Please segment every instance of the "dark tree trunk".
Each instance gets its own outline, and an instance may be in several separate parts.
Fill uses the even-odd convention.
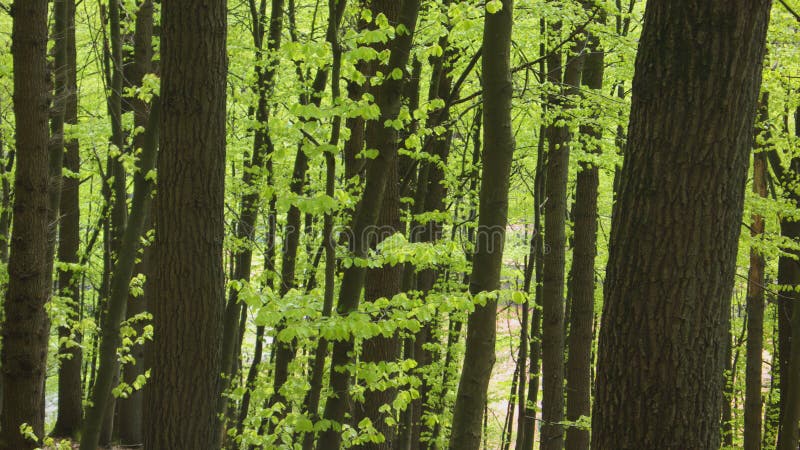
[[[647,3],[633,84],[633,102],[624,164],[620,176],[620,189],[612,224],[598,360],[598,375],[592,427],[592,449],[717,449],[720,445],[720,415],[725,349],[748,162],[760,82],[770,1],[710,0],[705,2],[652,0]]]
[[[323,234],[325,258],[323,303],[322,317],[331,317],[335,295],[336,269],[336,252],[334,238],[334,213],[329,211],[324,216]],[[320,339],[317,343],[310,375],[310,388],[304,400],[304,410],[314,420],[318,419],[325,367],[330,343],[325,339]],[[333,60],[331,71],[331,94],[333,103],[340,97],[341,61],[343,50],[338,38],[338,25],[327,37],[332,48]],[[335,193],[336,185],[336,156],[329,152],[325,154],[326,166],[325,194],[332,197]],[[335,148],[339,144],[342,121],[342,116],[336,116],[333,120],[331,136],[329,143]],[[328,0],[329,15],[342,14],[346,5],[345,0]],[[302,444],[303,450],[312,450],[314,443],[314,433],[308,433],[303,437]]]
[[[568,57],[562,75],[562,56],[560,51],[554,51],[547,57],[548,81],[557,87],[561,82],[567,89],[561,89],[561,95],[551,95],[547,102],[557,110],[557,121],[547,126],[546,134],[548,143],[547,158],[547,175],[545,186],[544,246],[547,250],[544,255],[542,297],[542,386],[543,392],[542,407],[541,450],[560,450],[564,443],[564,428],[561,424],[564,417],[564,397],[565,297],[567,192],[569,168],[571,132],[564,111],[572,106],[560,98],[565,94],[574,94],[580,81],[583,62],[583,56]],[[560,31],[562,25],[558,23],[553,28]]]
[[[765,302],[764,286],[765,280],[765,257],[755,249],[751,247],[750,252],[750,266],[748,275],[747,298],[747,328],[744,415],[744,450],[761,450],[762,415],[762,386],[761,381],[763,364],[762,360],[763,346],[763,330]],[[764,198],[767,194],[767,159],[766,154],[763,150],[754,154],[753,161],[753,192],[758,196]],[[765,226],[764,218],[758,214],[752,214],[751,237],[754,241],[759,239],[764,232]],[[766,103],[768,98],[764,93],[760,107],[759,121],[764,120],[768,112]]]
[[[4,306],[4,317],[2,354],[3,404],[0,416],[0,450],[28,450],[38,446],[37,442],[25,438],[20,432],[20,426],[26,422],[39,439],[44,436],[44,417],[43,402],[49,330],[49,321],[45,306],[50,297],[51,279],[48,262],[49,156],[47,57],[47,0],[42,0],[14,1],[12,52],[14,75],[14,89],[13,102],[16,125],[17,164],[14,187],[13,225],[8,273],[9,279]]]
[[[131,83],[138,86],[142,84],[143,77],[152,70],[153,5],[152,0],[142,2],[136,14],[136,27],[134,37],[134,60]],[[138,389],[118,400],[118,422],[119,440],[122,445],[138,445],[142,443],[143,391]],[[122,381],[130,386],[145,373],[144,354],[144,345],[136,345],[130,350],[134,361],[125,365],[122,376]],[[139,129],[146,129],[149,118],[148,106],[143,100],[136,98],[131,100],[134,116],[134,128]],[[146,289],[144,297],[129,297],[126,315],[130,320],[147,310],[147,295],[150,290]],[[141,273],[148,277],[151,257],[151,247],[146,247],[140,261],[133,273]],[[145,149],[147,145],[147,134],[138,131],[133,138],[133,149]],[[149,213],[144,222],[143,234],[152,228],[152,219]],[[133,324],[138,336],[142,335],[144,322],[138,321]]]
[[[376,224],[383,200],[386,186],[386,177],[397,152],[395,130],[385,125],[387,120],[395,120],[400,110],[405,76],[398,79],[389,78],[384,81],[376,98],[381,112],[379,119],[368,124],[366,134],[366,147],[380,150],[378,156],[368,163],[365,189],[353,223],[350,245],[352,257],[365,258],[369,250],[368,238],[370,230]],[[332,355],[330,386],[332,393],[325,406],[324,418],[337,424],[322,432],[316,445],[319,450],[339,449],[342,437],[337,428],[342,424],[349,407],[350,372],[343,368],[352,362],[354,340],[349,338],[334,343]],[[405,28],[405,32],[398,33],[393,43],[387,73],[397,69],[404,71],[408,61],[420,6],[419,0],[404,0],[400,9],[399,21]],[[366,273],[364,268],[353,265],[345,271],[341,284],[337,313],[341,316],[357,313]]]
[[[515,145],[511,127],[511,102],[513,91],[510,68],[510,52],[513,18],[513,0],[502,0],[502,10],[485,16],[483,44],[483,75],[484,141],[486,145],[483,155],[483,175],[481,185],[477,237],[470,287],[470,293],[474,296],[499,289],[508,209],[508,197],[511,163]],[[480,446],[482,431],[481,423],[487,400],[487,391],[495,356],[495,345],[497,306],[496,299],[485,299],[476,305],[468,320],[465,357],[455,405],[449,449],[454,450],[477,450]]]
[[[568,338],[568,358],[566,366],[566,380],[567,384],[566,413],[568,421],[576,421],[582,416],[590,416],[591,408],[592,353],[595,285],[595,259],[597,252],[597,203],[599,180],[598,168],[590,162],[581,162],[578,172],[574,207],[574,244],[572,270],[573,301],[569,313],[570,332]],[[602,89],[603,80],[604,54],[598,47],[597,37],[589,35],[588,53],[585,57],[582,78],[582,83],[585,87],[596,91]],[[565,444],[566,450],[588,450],[590,436],[588,430],[572,426],[567,429]],[[584,148],[591,153],[599,154],[599,145],[602,131],[597,122],[586,126],[581,126],[581,133],[584,137]],[[596,120],[601,112],[596,110],[591,113],[592,120]]]
[[[81,425],[83,390],[81,381],[82,349],[79,344],[59,347],[58,403],[57,420],[51,435],[55,437],[76,437]],[[64,142],[66,150],[62,165],[72,173],[63,177],[61,187],[58,260],[64,263],[77,264],[80,241],[79,180],[75,177],[80,170],[79,144],[75,138]],[[67,21],[65,31],[66,53],[65,64],[66,78],[64,122],[72,125],[77,124],[77,90],[75,34],[75,5],[73,0],[64,0]],[[72,324],[80,318],[80,304],[79,277],[73,270],[60,270],[58,274],[58,283],[59,295],[69,299],[68,323],[58,328],[59,339],[69,339],[78,344],[82,341],[80,334],[73,334]]]
[[[779,354],[781,375],[781,422],[778,439],[778,450],[796,449],[800,440],[800,431],[797,426],[800,419],[800,346],[797,342],[800,331],[800,308],[794,304],[800,297],[795,289],[800,283],[800,266],[797,259],[798,251],[790,248],[789,255],[782,257],[779,263],[779,282],[784,289],[784,298],[781,302],[779,320],[784,321]],[[783,177],[779,175],[783,173],[777,153],[773,151],[769,153],[772,168],[779,176],[792,203],[796,206],[800,206],[800,193],[793,187],[800,172],[800,158],[793,158],[789,169]],[[781,234],[795,241],[800,240],[800,222],[784,216],[781,220]],[[800,136],[800,107],[795,112],[796,136]]]
[[[226,54],[227,13],[225,0],[175,0],[162,5],[161,88],[163,109],[158,167],[158,187],[154,211],[156,235],[153,250],[154,260],[152,270],[153,296],[151,304],[154,332],[150,385],[146,391],[144,424],[145,450],[174,449],[201,450],[218,448],[220,426],[217,411],[222,369],[221,346],[224,310],[224,274],[222,264],[222,250],[224,234],[224,205],[226,88],[227,61]]]
[[[353,448],[376,450],[392,450],[395,446],[396,427],[386,425],[386,414],[379,411],[384,404],[392,405],[396,389],[372,389],[366,385],[365,399],[363,404],[356,404],[353,411],[356,423],[365,418],[369,418],[376,430],[385,436],[382,443],[367,443]],[[398,156],[395,154],[389,165],[385,180],[385,193],[377,223],[378,236],[376,244],[402,229],[400,210],[399,176],[398,171]],[[397,264],[368,270],[365,279],[365,302],[372,302],[381,298],[391,298],[400,292],[404,266]],[[401,357],[399,335],[395,334],[387,337],[381,335],[373,337],[364,341],[360,360],[367,364],[394,363]]]

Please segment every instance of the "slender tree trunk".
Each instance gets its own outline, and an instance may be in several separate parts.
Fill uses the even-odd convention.
[[[396,389],[374,389],[367,385],[363,404],[355,404],[353,413],[357,423],[364,418],[369,418],[376,430],[383,435],[385,441],[378,443],[368,443],[353,447],[358,449],[391,450],[395,446],[396,427],[385,424],[386,414],[379,411],[384,404],[391,405],[396,393]],[[401,221],[398,164],[398,156],[395,154],[391,161],[385,179],[386,187],[377,225],[376,245],[402,229]],[[373,302],[380,298],[391,298],[400,292],[404,266],[397,264],[368,270],[365,279],[365,302]],[[395,362],[402,356],[399,337],[396,333],[388,337],[376,336],[364,341],[360,362],[376,365]],[[365,370],[375,370],[370,367]]]
[[[47,261],[49,228],[48,215],[48,187],[49,181],[48,126],[47,15],[48,2],[44,0],[14,1],[12,52],[14,75],[14,89],[13,104],[16,121],[17,164],[14,187],[13,227],[8,273],[9,279],[4,306],[4,317],[2,354],[3,404],[0,416],[0,450],[27,450],[37,447],[38,443],[22,435],[19,428],[23,424],[28,424],[38,439],[44,437],[44,414],[42,401],[45,381],[49,330],[49,321],[45,306],[50,297],[51,279]]]
[[[330,317],[332,313],[335,293],[336,269],[336,252],[334,238],[334,215],[330,211],[325,214],[323,229],[325,260],[324,286],[322,316]],[[318,419],[325,367],[325,363],[328,355],[329,343],[323,338],[318,341],[311,370],[310,383],[310,388],[304,401],[304,410],[314,419]],[[331,82],[332,102],[340,98],[341,61],[343,50],[338,38],[338,23],[337,29],[328,36],[332,49],[333,59],[331,74]],[[332,197],[335,193],[336,185],[336,162],[335,155],[329,152],[325,154],[326,164],[326,173],[325,194]],[[342,120],[342,116],[335,116],[331,136],[329,143],[335,147],[339,144]],[[345,0],[329,0],[329,14],[333,15],[337,8],[343,10],[346,5]],[[306,433],[303,439],[303,450],[313,450],[314,438],[314,433]]]
[[[595,259],[597,251],[597,203],[599,180],[598,167],[591,163],[582,161],[578,172],[574,208],[574,245],[572,271],[573,300],[569,314],[570,330],[568,338],[568,358],[566,366],[567,397],[566,404],[567,421],[576,421],[583,416],[590,416],[591,408],[592,354],[595,285]],[[585,58],[581,83],[587,88],[597,91],[603,87],[604,52],[599,49],[597,37],[589,35],[588,54]],[[589,430],[571,426],[567,430],[565,444],[566,450],[588,450],[590,437]],[[599,154],[599,147],[602,131],[598,124],[594,123],[589,125],[581,126],[581,134],[585,137],[584,141],[589,153]],[[591,114],[593,121],[599,117],[600,112],[595,110]]]
[[[397,151],[395,130],[385,125],[387,120],[394,120],[400,111],[403,88],[406,76],[397,79],[390,77],[384,81],[376,98],[381,112],[379,120],[369,122],[366,134],[366,147],[380,150],[377,158],[370,161],[367,168],[366,185],[355,219],[350,244],[352,257],[363,258],[367,256],[369,249],[368,235],[370,230],[377,222],[377,217],[383,201],[386,186],[385,179]],[[342,425],[349,406],[350,372],[343,368],[351,363],[354,343],[353,337],[334,343],[330,384],[331,396],[325,405],[324,418],[336,424],[323,432],[317,443],[317,450],[339,449],[342,437],[337,429]],[[403,0],[399,22],[406,29],[398,33],[392,45],[387,74],[396,69],[404,71],[408,61],[420,6],[419,0]],[[353,265],[345,271],[341,284],[337,313],[344,317],[357,312],[365,279],[366,269]]]
[[[242,250],[234,256],[233,280],[243,283],[249,283],[251,275],[252,255],[251,243],[254,239],[260,198],[258,186],[263,170],[267,171],[264,180],[269,185],[273,184],[272,155],[274,148],[270,135],[269,97],[272,95],[277,61],[271,59],[280,47],[284,20],[284,0],[272,0],[266,48],[263,43],[265,18],[263,12],[258,12],[265,8],[265,3],[256,11],[255,0],[250,1],[253,26],[252,32],[256,51],[256,75],[257,79],[254,89],[258,96],[258,101],[254,112],[255,120],[259,125],[255,130],[251,159],[246,162],[242,178],[247,191],[241,200],[240,215],[236,231],[237,239],[243,240],[246,244]],[[239,301],[238,289],[230,288],[225,313],[222,346],[223,390],[227,389],[236,372],[236,365],[241,345],[235,345],[237,335],[243,332],[246,324],[246,305]],[[242,423],[249,407],[251,388],[262,357],[264,328],[260,327],[257,331],[256,354],[246,382],[241,408]],[[272,218],[274,211],[271,207],[269,213],[268,257],[264,264],[272,270],[274,264],[275,227]],[[228,399],[224,394],[220,399],[219,413],[226,413]],[[224,439],[226,427],[222,427],[220,438]],[[260,67],[267,58],[270,62],[264,67]]]
[[[510,52],[513,18],[513,0],[502,0],[502,10],[485,15],[483,45],[483,76],[484,140],[486,147],[483,154],[483,174],[480,193],[479,221],[472,274],[470,281],[470,293],[477,298],[475,309],[469,316],[466,343],[466,353],[456,399],[449,449],[454,450],[477,450],[480,446],[482,430],[481,421],[486,406],[488,385],[495,358],[495,345],[497,306],[496,299],[484,298],[480,300],[480,295],[499,289],[508,209],[509,178],[515,143],[511,128],[511,100],[513,93],[510,68]]]
[[[220,423],[217,410],[221,386],[222,358],[221,349],[224,309],[224,273],[222,263],[222,252],[224,233],[224,195],[226,139],[226,89],[227,59],[226,55],[227,13],[225,0],[174,0],[162,5],[161,90],[163,109],[158,167],[158,187],[154,211],[156,235],[153,249],[154,261],[152,272],[153,293],[152,306],[154,333],[150,384],[146,392],[144,426],[145,450],[174,449],[199,450],[219,448]]]
[[[620,178],[620,191],[612,224],[598,360],[597,387],[592,421],[592,448],[597,450],[627,448],[716,449],[720,444],[720,414],[725,348],[749,155],[760,82],[770,2],[711,0],[705,2],[652,0],[647,3],[633,86],[633,100],[625,159]]]
[[[544,256],[542,298],[542,382],[543,386],[541,444],[541,450],[560,450],[564,443],[564,428],[561,424],[564,417],[564,388],[565,298],[567,189],[569,166],[571,131],[567,124],[551,123],[547,128],[548,151],[547,178],[545,184],[545,195],[548,201],[545,205],[544,244],[547,251]],[[569,57],[562,73],[562,56],[559,51],[554,51],[547,57],[548,81],[557,86],[562,82],[567,89],[562,89],[561,94],[575,94],[575,88],[580,82],[583,60],[583,56]],[[553,95],[547,100],[552,107],[563,110],[571,108],[570,104]],[[564,122],[567,118],[563,111],[558,111],[557,121]],[[560,31],[562,25],[558,23],[553,28]]]
[[[547,111],[547,104],[543,96],[544,107],[539,132],[537,148],[537,158],[534,183],[534,234],[530,256],[533,262],[533,273],[527,275],[525,288],[526,293],[530,293],[530,282],[534,281],[534,307],[531,317],[528,383],[528,392],[526,396],[524,422],[519,429],[517,444],[518,449],[533,450],[536,426],[535,422],[539,389],[541,345],[542,277],[542,270],[544,258],[544,253],[542,231],[542,217],[544,189],[546,178],[545,142],[546,132],[544,121]],[[545,60],[546,48],[543,41],[539,49],[540,60],[539,69],[540,73],[545,73]],[[544,35],[546,31],[546,22],[543,17],[540,21],[540,34]]]
[[[796,449],[800,440],[800,431],[797,426],[800,421],[800,346],[797,342],[800,335],[800,309],[793,302],[800,298],[795,289],[800,283],[800,264],[792,256],[797,256],[798,251],[793,249],[789,251],[791,256],[782,257],[779,266],[779,283],[787,289],[782,293],[785,297],[782,303],[781,319],[785,320],[785,314],[790,313],[790,319],[784,328],[788,328],[779,353],[782,361],[785,357],[785,366],[781,368],[781,402],[782,406],[781,421],[778,439],[778,450]],[[781,177],[789,197],[795,206],[800,206],[800,195],[793,186],[800,171],[800,158],[793,158],[790,167],[785,176]],[[800,222],[784,216],[781,220],[781,234],[796,241],[800,236]],[[778,173],[783,172],[775,151],[769,153],[772,169]],[[800,107],[795,112],[796,136],[800,136]]]
[[[75,437],[80,428],[83,412],[82,404],[83,394],[81,379],[82,355],[81,341],[82,337],[73,330],[72,324],[79,320],[80,312],[80,301],[79,278],[73,270],[60,270],[58,274],[58,283],[59,295],[69,299],[68,323],[58,328],[59,339],[67,339],[79,345],[67,345],[59,347],[59,369],[58,406],[56,423],[51,434],[55,437]],[[64,168],[71,172],[63,177],[61,187],[58,260],[64,263],[77,264],[80,241],[79,181],[77,177],[80,167],[79,147],[77,139],[70,139],[64,143],[66,150],[63,162]],[[64,122],[72,125],[77,124],[77,93],[75,31],[75,5],[73,0],[64,0],[67,21],[65,29],[66,56],[65,61],[66,80]]]
[[[285,229],[279,294],[283,296],[296,286],[296,260],[300,241],[301,219],[301,212],[298,206],[293,204],[288,209]],[[281,391],[289,376],[289,365],[296,355],[296,341],[284,342],[277,337],[285,327],[285,323],[281,322],[276,328],[274,344],[275,362],[275,368],[273,384],[273,394],[269,401],[270,408],[279,402],[286,404],[286,399]],[[294,164],[290,186],[291,193],[298,196],[303,195],[309,163],[309,158],[303,149],[303,145],[298,145],[297,153]],[[325,66],[317,71],[312,84],[310,99],[301,98],[301,103],[310,103],[319,107],[328,81],[329,67]],[[326,33],[329,43],[331,40],[330,35],[338,31],[343,15],[345,4],[343,0],[341,6],[337,8],[329,18]],[[283,418],[286,411],[278,415]]]
[[[131,83],[141,87],[143,77],[152,70],[153,0],[144,0],[136,13],[136,27],[134,37],[134,60]],[[124,445],[138,445],[142,443],[143,391],[138,389],[118,400],[118,427],[120,443]],[[130,350],[135,362],[126,364],[123,370],[122,381],[132,387],[137,379],[145,374],[144,345],[136,345]],[[141,99],[136,98],[131,100],[134,116],[134,126],[136,130],[146,129],[149,119],[148,105]],[[137,298],[131,296],[128,300],[126,315],[127,320],[147,311],[147,296],[149,290],[145,289],[144,296]],[[152,251],[149,246],[144,249],[141,261],[135,269],[134,273],[141,273],[148,277]],[[146,149],[148,135],[137,131],[133,138],[133,149]],[[152,217],[149,213],[145,220],[142,235],[152,228]],[[142,333],[145,325],[140,321],[132,324],[139,337]]]
[[[764,256],[751,246],[750,253],[750,266],[748,275],[747,302],[747,329],[744,414],[744,450],[761,450],[762,415],[762,386],[761,381],[763,365],[762,357],[763,349],[763,335],[764,311],[765,307],[764,282],[765,260]],[[767,194],[767,159],[766,154],[763,150],[754,154],[753,161],[753,192],[759,197],[764,198]],[[758,214],[752,214],[751,239],[758,240],[764,232],[765,228],[764,218]],[[762,97],[759,121],[763,121],[768,114],[767,104],[768,98],[766,92]]]
[[[103,317],[99,355],[99,364],[96,380],[92,390],[92,406],[88,409],[81,436],[81,448],[94,450],[98,446],[104,425],[103,420],[111,407],[112,391],[118,378],[119,366],[117,351],[121,344],[120,325],[125,316],[129,296],[130,282],[141,245],[141,238],[149,212],[151,195],[154,187],[153,182],[145,177],[155,168],[157,148],[159,111],[159,100],[156,100],[151,110],[142,153],[140,157],[139,168],[134,178],[134,193],[130,217],[124,231],[111,277],[110,292]]]

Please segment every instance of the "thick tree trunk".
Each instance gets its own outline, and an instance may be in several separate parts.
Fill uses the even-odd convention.
[[[47,59],[47,0],[14,1],[12,52],[14,72],[14,89],[13,102],[16,125],[17,164],[14,187],[13,226],[8,272],[9,280],[4,306],[4,317],[2,354],[3,404],[0,416],[0,450],[28,450],[38,446],[36,441],[28,439],[20,433],[20,425],[28,424],[39,440],[44,436],[44,417],[43,402],[49,330],[49,321],[45,306],[50,297],[51,276],[47,259],[49,230],[48,213],[49,155]]]
[[[475,297],[499,289],[508,210],[508,199],[510,168],[515,145],[511,127],[511,102],[513,91],[510,68],[510,52],[513,18],[513,0],[503,0],[501,10],[485,16],[482,65],[483,75],[484,141],[486,145],[483,155],[483,173],[480,192],[479,220],[473,267],[470,282],[470,293]],[[482,431],[481,421],[486,406],[488,385],[495,358],[495,347],[497,304],[496,299],[485,298],[476,302],[475,309],[469,316],[466,343],[466,352],[454,410],[451,438],[449,444],[450,450],[477,450],[480,446]]]
[[[744,450],[761,450],[762,415],[762,386],[761,381],[763,365],[762,357],[763,349],[763,330],[765,302],[764,290],[765,276],[765,257],[755,249],[751,247],[750,252],[750,266],[748,276],[747,299],[747,329],[744,412]],[[763,149],[753,156],[753,192],[759,197],[765,198],[767,194],[767,158]],[[758,214],[752,214],[751,239],[758,240],[764,232],[765,228],[764,218]],[[765,119],[764,115],[768,115],[766,102],[768,97],[764,93],[760,110],[760,121]]]
[[[595,265],[597,233],[597,203],[599,180],[598,167],[591,163],[581,162],[577,178],[574,208],[574,244],[572,270],[573,301],[569,313],[570,332],[568,338],[568,358],[566,366],[566,413],[568,421],[576,421],[582,416],[590,416],[591,410],[592,354],[595,284]],[[604,53],[598,47],[597,37],[589,35],[589,54],[585,56],[582,78],[583,86],[596,91],[602,88],[603,81]],[[565,446],[566,450],[588,450],[590,436],[588,430],[572,426],[567,428]],[[602,131],[597,122],[586,126],[581,126],[581,133],[584,137],[584,148],[591,153],[599,153],[599,147]],[[599,118],[600,111],[592,111],[592,120]]]
[[[154,261],[152,272],[153,293],[152,304],[154,334],[150,383],[146,392],[144,426],[145,450],[173,449],[202,450],[218,448],[220,425],[217,410],[222,368],[221,348],[224,308],[224,274],[222,264],[222,250],[224,234],[224,193],[226,126],[226,53],[227,13],[225,0],[174,0],[162,5],[161,88],[163,114],[160,122],[161,136],[158,163],[158,187],[154,211],[156,235],[153,249]]]
[[[592,419],[592,449],[717,449],[720,444],[720,414],[725,348],[749,154],[760,82],[770,1],[710,0],[705,2],[652,0],[647,3],[633,86],[633,103],[619,193],[612,224],[598,360],[597,390]]]

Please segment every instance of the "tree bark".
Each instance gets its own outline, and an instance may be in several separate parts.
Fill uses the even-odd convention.
[[[67,269],[58,271],[58,293],[69,301],[68,322],[58,329],[59,339],[68,339],[79,345],[59,345],[58,404],[56,423],[51,435],[55,437],[75,437],[80,428],[83,412],[82,402],[83,396],[83,388],[81,383],[82,351],[80,334],[73,334],[72,324],[80,318],[80,304],[79,277],[75,271]],[[77,264],[80,241],[79,180],[76,178],[80,169],[79,144],[75,138],[64,142],[66,151],[62,165],[72,173],[64,176],[61,185],[58,258],[62,263]],[[73,0],[64,0],[62,7],[66,9],[65,40],[66,49],[65,62],[66,82],[64,110],[64,122],[73,125],[77,124],[77,92],[75,30],[75,5]]]
[[[366,132],[366,147],[380,151],[377,158],[370,161],[367,168],[366,185],[353,224],[350,245],[352,257],[364,258],[368,255],[370,230],[376,223],[383,200],[386,186],[386,177],[397,152],[395,131],[385,125],[386,121],[395,119],[400,111],[403,87],[406,75],[398,79],[387,77],[380,88],[380,94],[376,96],[381,113],[379,119],[368,124]],[[321,433],[317,444],[317,450],[339,449],[342,437],[338,429],[343,423],[349,408],[350,371],[345,367],[352,363],[353,337],[333,343],[332,366],[329,386],[332,393],[325,406],[324,418],[336,424]],[[398,32],[392,45],[387,74],[396,69],[404,71],[408,61],[420,6],[419,0],[404,0],[400,9],[399,23],[405,27],[404,32]],[[337,308],[338,315],[345,317],[353,313],[357,313],[362,290],[364,286],[366,270],[354,264],[345,271],[342,281]]]
[[[483,155],[483,173],[480,192],[479,220],[473,267],[470,282],[470,293],[475,296],[496,291],[499,287],[508,210],[509,177],[515,145],[511,127],[511,102],[513,91],[510,68],[510,53],[513,19],[513,0],[502,0],[502,10],[485,16],[483,39],[483,75],[484,141],[486,145]],[[495,358],[497,299],[485,298],[476,303],[474,311],[469,315],[466,341],[466,352],[455,405],[449,449],[454,450],[477,450],[480,446],[482,431],[481,421],[486,406],[488,385]]]
[[[8,273],[9,279],[4,306],[3,344],[2,348],[3,404],[0,416],[0,450],[28,450],[38,446],[36,441],[28,439],[20,433],[20,425],[29,424],[37,438],[41,439],[44,435],[43,393],[45,380],[49,330],[49,321],[45,306],[50,297],[51,276],[47,259],[49,230],[48,213],[49,155],[47,59],[47,0],[42,0],[14,1],[12,48],[14,75],[13,107],[16,120],[17,164],[14,187],[13,225]]]
[[[131,83],[135,86],[141,86],[144,76],[152,70],[153,42],[153,0],[144,0],[137,10],[134,38],[134,60]],[[142,429],[143,407],[143,389],[137,389],[118,401],[118,428],[120,444],[129,446],[140,445],[143,441]],[[130,350],[134,361],[125,365],[123,369],[122,381],[130,386],[145,373],[144,352],[144,345],[136,345]],[[130,99],[134,117],[134,129],[146,129],[149,119],[149,112],[146,102],[138,98]],[[137,298],[131,296],[128,300],[126,315],[127,320],[147,311],[147,296],[149,289],[145,288],[144,295]],[[140,262],[133,273],[141,273],[148,277],[152,250],[149,245],[143,251]],[[147,134],[137,131],[133,138],[134,151],[145,149],[147,145]],[[152,227],[152,213],[145,218],[142,234],[146,234]],[[137,336],[141,336],[144,324],[140,321],[132,325],[137,332]]]
[[[750,253],[750,266],[748,276],[747,299],[747,328],[744,413],[744,450],[761,450],[762,415],[762,386],[761,381],[763,365],[762,357],[763,349],[763,332],[765,301],[764,287],[765,279],[765,257],[751,246]],[[753,192],[759,197],[764,198],[767,194],[767,160],[766,153],[762,149],[753,155]],[[758,214],[752,214],[751,239],[755,240],[759,239],[765,230],[764,218]],[[766,102],[768,98],[766,92],[762,97],[759,121],[763,121],[768,114]]]
[[[566,367],[566,416],[568,421],[577,421],[582,416],[591,416],[592,354],[595,286],[595,265],[598,218],[597,203],[599,180],[598,167],[590,162],[581,161],[577,177],[574,210],[574,244],[572,268],[573,299],[569,315],[570,330],[568,338],[568,357]],[[595,36],[589,35],[588,53],[585,58],[582,76],[582,86],[597,91],[603,88],[604,55]],[[566,450],[588,450],[590,437],[589,430],[571,426],[567,430],[565,444]],[[595,122],[579,127],[584,138],[584,147],[588,153],[599,154],[602,128]],[[600,112],[596,110],[591,113],[590,121],[599,118]]]
[[[580,82],[583,60],[581,55],[568,57],[562,74],[562,56],[560,51],[554,51],[547,57],[548,81],[557,86],[562,83],[561,96],[553,95],[548,98],[548,103],[557,110],[556,122],[547,125],[546,134],[548,143],[547,160],[547,175],[545,186],[544,249],[542,299],[542,423],[540,439],[541,450],[560,450],[564,444],[564,428],[561,423],[564,417],[564,395],[565,301],[566,246],[567,186],[569,169],[571,130],[565,122],[569,119],[564,112],[573,106],[559,98],[565,94],[576,94],[576,88]],[[552,26],[556,31],[561,29],[561,23]]]
[[[725,349],[747,170],[771,1],[713,0],[704,2],[652,0],[647,3],[633,86],[633,102],[618,202],[613,217],[598,358],[597,390],[592,420],[592,449],[717,449],[720,444],[720,413]]]
[[[218,398],[222,384],[220,376],[222,369],[221,345],[224,309],[224,276],[222,264],[222,250],[224,234],[224,199],[226,124],[226,84],[227,65],[226,50],[227,17],[226,0],[175,0],[162,5],[161,90],[163,109],[158,167],[158,187],[154,212],[156,234],[154,248],[152,313],[154,330],[151,377],[145,400],[144,445],[149,450],[172,449],[201,450],[218,448],[220,425],[217,414]]]
[[[795,289],[800,283],[800,266],[797,259],[798,251],[790,248],[789,255],[782,257],[779,263],[779,283],[785,288],[780,306],[780,319],[784,322],[779,351],[781,380],[781,418],[777,450],[785,450],[797,448],[800,437],[798,426],[800,419],[800,347],[797,343],[800,332],[800,308],[794,304],[800,297]],[[800,206],[800,194],[794,186],[800,173],[800,158],[793,158],[787,171],[782,170],[777,153],[773,151],[769,153],[772,168],[781,179],[790,200],[796,206]],[[781,234],[795,241],[800,240],[800,222],[790,217],[781,217]],[[796,136],[800,136],[800,107],[795,111]]]

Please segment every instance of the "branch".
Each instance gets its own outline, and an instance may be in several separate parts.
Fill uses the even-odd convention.
[[[779,0],[780,3],[785,7],[788,12],[792,15],[800,22],[800,14],[799,14],[790,7],[785,1],[786,0]]]

